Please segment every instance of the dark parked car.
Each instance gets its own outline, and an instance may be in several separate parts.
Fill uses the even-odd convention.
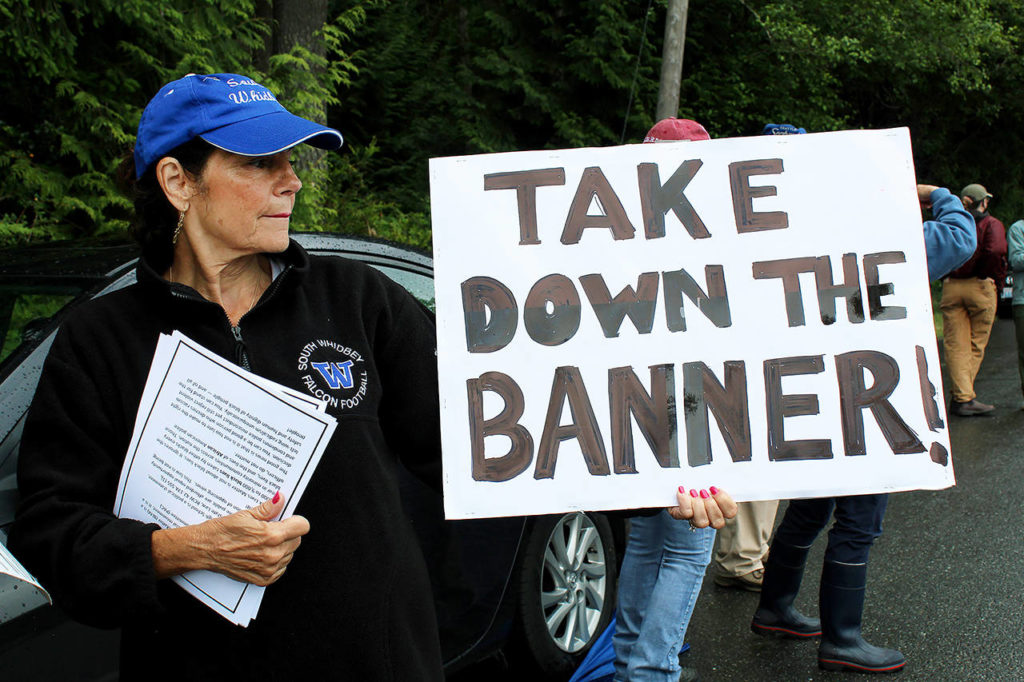
[[[603,514],[583,513],[445,522],[440,495],[410,476],[405,476],[403,495],[431,573],[446,670],[451,673],[500,651],[513,666],[537,667],[545,675],[566,678],[608,622],[614,608],[619,550],[623,542],[623,522]],[[89,299],[133,283],[136,251],[132,245],[103,246],[71,243],[0,252],[0,542],[5,542],[17,502],[16,463],[24,418],[55,331],[69,310]],[[117,634],[77,625],[27,591],[0,589],[0,664],[4,679],[63,680],[116,679]],[[398,244],[340,236],[299,234],[294,237],[313,254],[333,254],[367,262],[394,279],[429,306],[433,306],[432,262],[428,255]]]

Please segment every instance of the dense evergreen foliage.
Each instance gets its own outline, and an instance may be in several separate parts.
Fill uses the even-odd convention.
[[[0,114],[0,243],[20,241],[124,233],[128,227],[132,207],[117,185],[118,168],[130,152],[141,110],[161,84],[190,72],[240,72],[255,77],[275,91],[295,112],[313,114],[324,105],[336,103],[338,90],[348,85],[352,64],[338,49],[361,18],[360,6],[339,15],[321,33],[327,56],[317,56],[306,46],[296,46],[287,53],[269,56],[262,70],[253,66],[272,28],[254,14],[256,2],[240,0],[177,0],[155,3],[144,0],[0,0]],[[305,173],[305,203],[297,209],[300,219],[322,214],[328,169]]]
[[[345,149],[302,171],[305,185],[295,227],[377,234],[426,246],[429,242],[428,159],[433,156],[526,149],[606,145],[637,141],[653,121],[666,0],[631,2],[559,0],[333,0],[317,45],[299,45],[282,54],[266,54],[275,28],[265,0],[0,0],[0,221],[0,242],[124,232],[130,209],[114,183],[116,167],[130,147],[141,107],[161,83],[188,72],[234,71],[252,75],[274,89],[291,109],[312,115],[327,103],[329,121],[346,135]],[[1016,161],[1024,147],[1019,87],[1024,65],[1019,53],[1022,19],[1016,2],[996,0],[690,0],[680,114],[703,121],[714,137],[756,135],[766,121],[789,121],[813,131],[910,126],[920,180],[957,189],[970,182],[983,182],[996,196],[992,211],[1008,223],[1024,214],[1024,184]]]

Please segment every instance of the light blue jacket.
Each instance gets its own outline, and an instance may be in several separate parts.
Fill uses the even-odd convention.
[[[1008,256],[1009,267],[1013,274],[1013,290],[1012,305],[1024,305],[1024,220],[1018,220],[1011,225],[1007,231]]]
[[[977,232],[974,218],[964,208],[961,200],[953,195],[945,187],[933,190],[930,197],[932,210],[935,220],[925,221],[923,224],[929,279],[933,281],[938,280],[967,261],[973,254],[977,246]],[[1015,303],[1017,289],[1015,284]]]

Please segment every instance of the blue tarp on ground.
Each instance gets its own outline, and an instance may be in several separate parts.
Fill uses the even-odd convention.
[[[614,613],[608,626],[595,642],[589,652],[568,682],[611,682],[614,675],[614,654],[612,639],[616,624],[616,616]],[[680,654],[690,648],[689,644],[685,642],[681,649]]]
[[[614,672],[614,652],[612,644],[612,638],[615,630],[616,617],[614,613],[608,626],[594,643],[587,655],[568,682],[611,682]]]

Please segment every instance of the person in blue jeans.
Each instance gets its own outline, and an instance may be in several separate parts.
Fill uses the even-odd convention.
[[[673,508],[631,518],[629,534],[618,583],[618,607],[613,645],[615,656],[615,682],[678,682],[681,669],[678,659],[683,640],[710,558],[717,528],[724,526],[725,519],[735,517],[736,505],[725,491],[712,487],[708,490],[678,489],[681,506],[692,503],[693,519],[690,524],[678,522],[685,517]],[[668,118],[658,122],[645,136],[644,143],[670,142],[711,139],[706,130],[697,122],[687,119]]]
[[[800,639],[821,636],[817,661],[822,669],[877,673],[895,672],[905,666],[907,660],[899,650],[874,646],[863,639],[861,628],[870,548],[882,531],[882,523],[888,500],[886,493],[828,498],[791,500],[771,543],[765,569],[759,603],[750,627],[757,634]],[[975,250],[977,239],[972,217],[946,188],[918,184],[917,189],[921,206],[932,210],[934,220],[924,221],[923,228],[929,279],[939,279],[966,261]],[[819,619],[804,616],[794,606],[811,546],[818,535],[833,520],[824,557],[819,596]]]
[[[639,516],[631,519],[627,546],[619,577],[617,624],[613,645],[615,652],[615,682],[678,681],[681,669],[678,659],[689,620],[694,608],[711,554],[716,532],[715,527],[696,528],[676,520],[663,510],[651,516]]]

